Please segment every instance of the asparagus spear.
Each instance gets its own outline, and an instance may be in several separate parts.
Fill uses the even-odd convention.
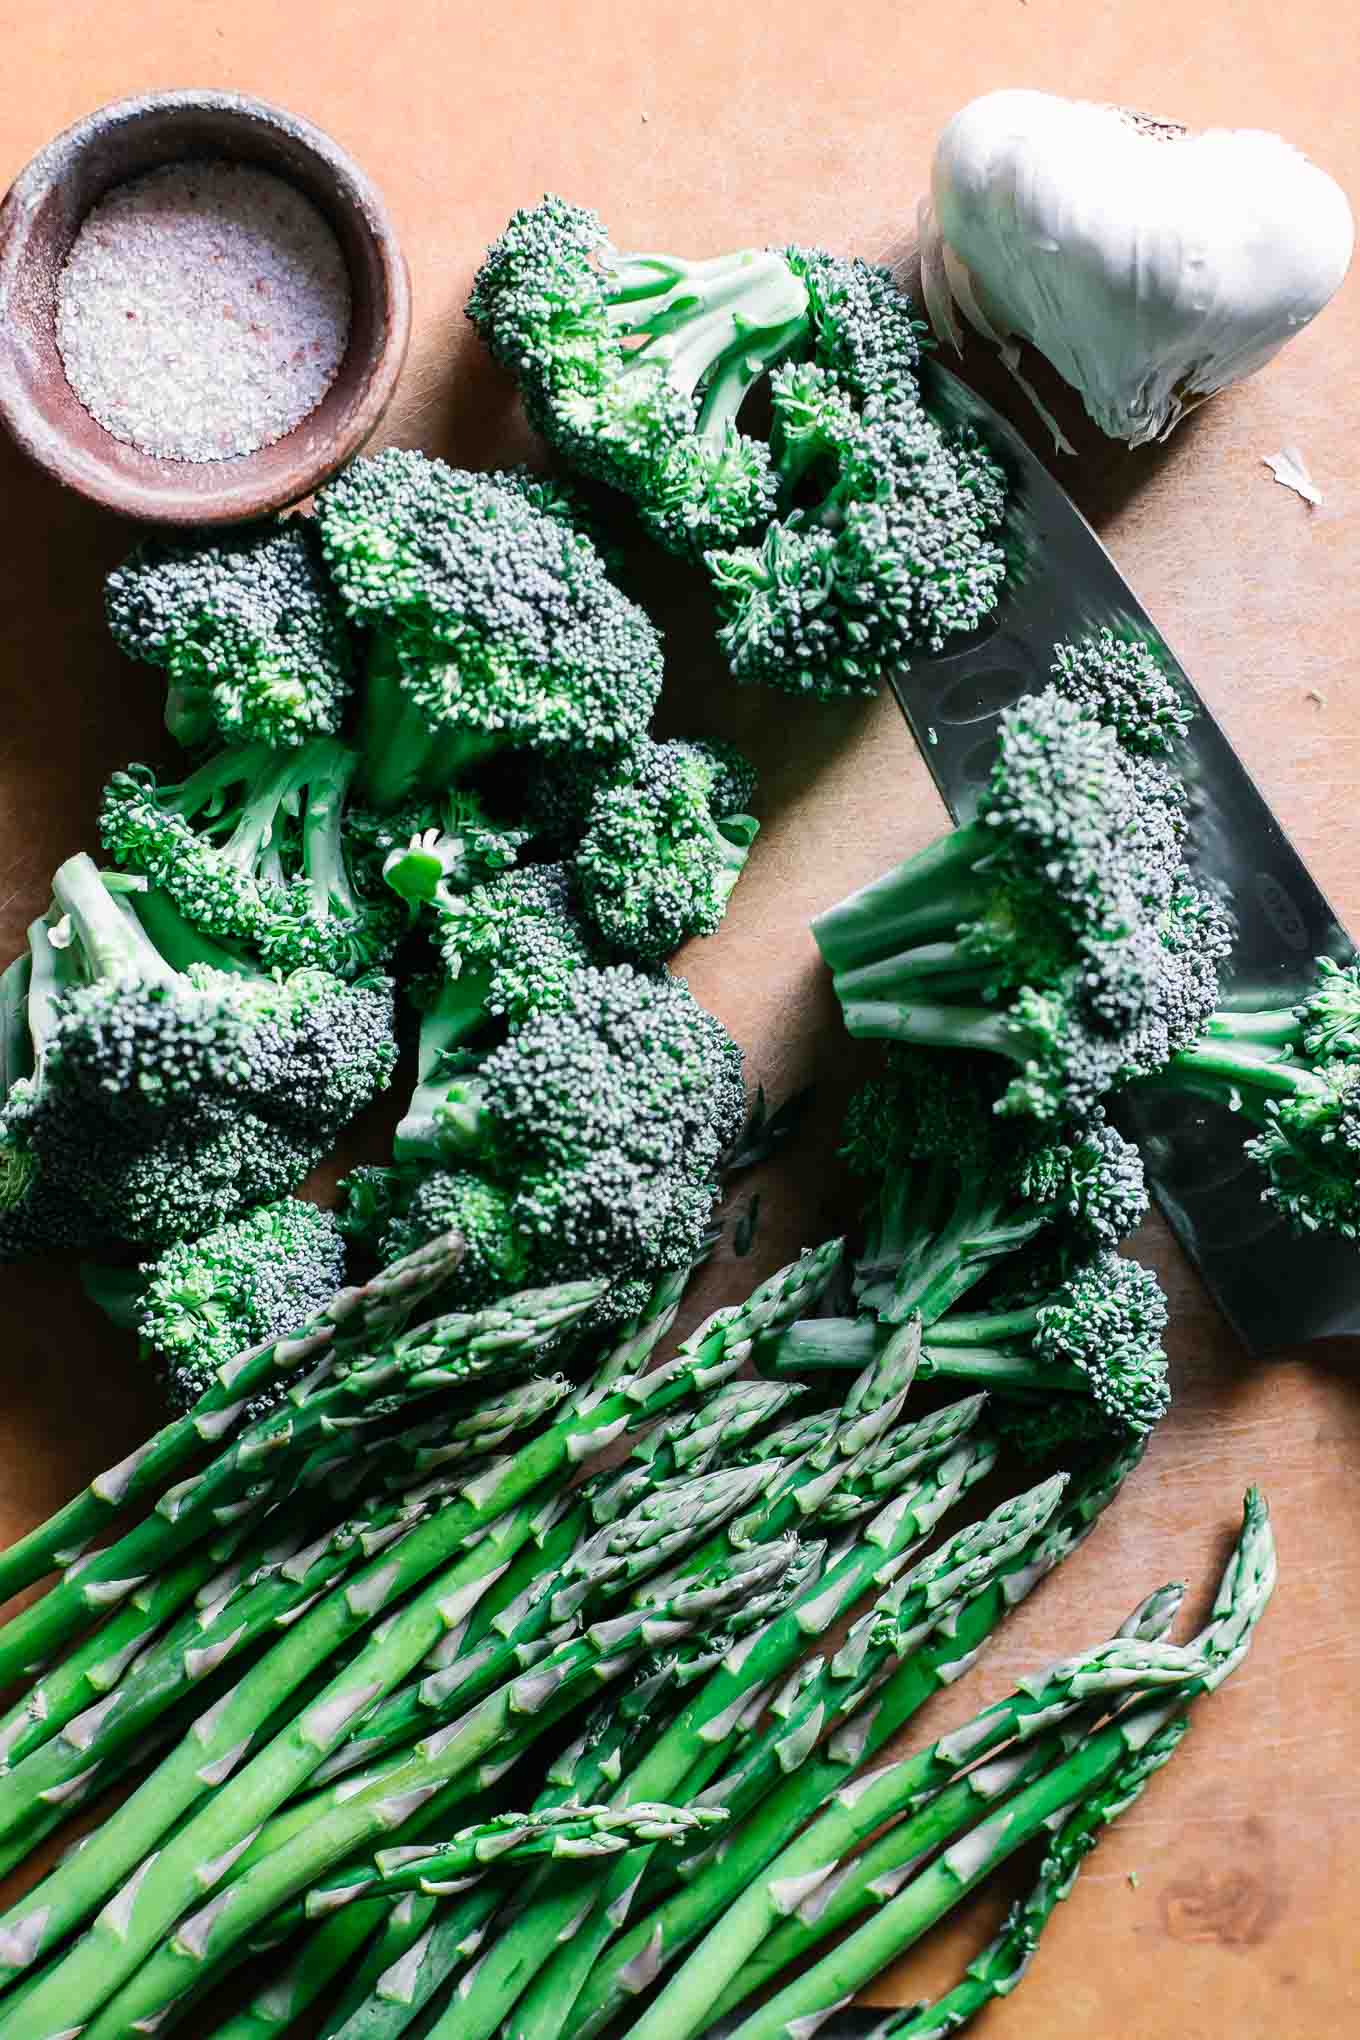
[[[50,1973],[24,2006],[24,2040],[88,2021],[85,2040],[124,2040],[130,2029],[166,2009],[215,1963],[227,1957],[252,1931],[332,1866],[399,1825],[443,1786],[496,1760],[521,1717],[534,1716],[541,1730],[574,1709],[589,1688],[619,1675],[664,1633],[680,1633],[784,1571],[793,1555],[789,1546],[773,1546],[705,1575],[654,1614],[635,1611],[591,1628],[419,1747],[391,1777],[360,1793],[229,1882],[156,1947],[161,1927],[138,1918],[145,1878],[111,1922],[106,1919]],[[6,2020],[0,2017],[4,2040],[20,2040]],[[198,1841],[212,1845],[208,1823]],[[124,1978],[129,1979],[111,2000],[108,1993]]]
[[[359,1420],[352,1413],[368,1404],[370,1417],[388,1414],[378,1392],[415,1396],[439,1392],[524,1362],[599,1299],[602,1283],[566,1283],[555,1289],[523,1292],[481,1312],[446,1316],[391,1342],[377,1357],[355,1365],[333,1358],[326,1363],[331,1377],[318,1387],[315,1374],[291,1388],[286,1404],[245,1428],[206,1469],[162,1493],[152,1512],[113,1544],[77,1563],[44,1597],[0,1628],[0,1685],[16,1677],[81,1629],[90,1627],[172,1555],[252,1504],[263,1473],[267,1482],[286,1478],[324,1442],[333,1457],[343,1459],[351,1448],[343,1427]]]
[[[1138,1610],[1118,1640],[1058,1665],[915,1756],[849,1779],[826,1797],[816,1818],[789,1842],[788,1808],[763,1809],[734,1840],[741,1882],[728,1870],[732,1902],[634,2028],[634,2040],[683,2040],[719,2015],[720,2001],[734,2002],[857,1914],[882,1888],[889,1894],[902,1868],[972,1825],[985,1805],[1046,1770],[1067,1744],[1060,1726],[1098,1700],[1106,1712],[1113,1696],[1161,1685],[1181,1686],[1210,1663],[1192,1650],[1148,1637],[1148,1629],[1162,1629],[1175,1604],[1163,1591]],[[847,1863],[846,1876],[838,1881],[838,1867],[880,1828],[907,1812],[878,1848]],[[654,1929],[639,1970],[659,1967],[666,1945]],[[1003,1748],[989,1763],[975,1760]],[[740,1992],[727,1990],[740,1977]]]
[[[606,1384],[586,1385],[549,1430],[473,1485],[460,1505],[447,1508],[398,1547],[399,1563],[388,1562],[320,1605],[250,1673],[187,1748],[167,1761],[177,1769],[168,1781],[165,1767],[107,1823],[101,1838],[102,1881],[81,1858],[62,1866],[0,1922],[0,1957],[8,1950],[12,1975],[86,1916],[118,1879],[134,1869],[172,1820],[208,1788],[200,1774],[205,1768],[220,1781],[222,1764],[238,1763],[258,1720],[305,1667],[332,1652],[338,1637],[375,1613],[374,1596],[389,1599],[451,1557],[472,1534],[549,1482],[560,1481],[616,1436],[700,1395],[742,1366],[757,1331],[795,1316],[814,1301],[840,1261],[839,1241],[812,1251],[759,1286],[743,1306],[723,1311],[686,1341],[673,1360],[645,1376],[621,1374],[611,1353]],[[139,1925],[176,1900],[202,1864],[219,1859],[230,1817],[219,1808],[248,1809],[231,1829],[231,1841],[242,1841],[258,1822],[257,1802],[267,1814],[334,1745],[343,1726],[358,1711],[361,1686],[348,1676],[346,1709],[326,1707],[324,1736],[313,1711],[293,1732],[285,1778],[259,1758],[207,1812],[207,1826],[216,1843],[197,1850],[198,1828],[193,1822],[143,1875],[133,1895]],[[119,1962],[131,1966],[128,1936],[90,1984],[98,1988]],[[379,1697],[400,1657],[391,1649],[381,1659],[378,1685],[362,1704]],[[444,1609],[434,1633],[456,1618]],[[109,1909],[122,1921],[117,1898]]]
[[[936,1614],[939,1628],[908,1655],[857,1716],[793,1772],[770,1796],[767,1847],[771,1854],[785,1836],[800,1828],[814,1807],[864,1761],[886,1746],[925,1701],[971,1666],[1004,1616],[1085,1539],[1142,1456],[1143,1444],[1135,1443],[1089,1468],[1069,1485],[1055,1513],[1035,1533],[998,1546],[995,1569],[950,1568],[948,1546],[942,1563],[916,1569],[925,1583],[924,1608],[908,1574],[884,1599],[909,1649],[911,1622]],[[763,1867],[756,1849],[748,1857],[733,1847],[706,1864],[687,1890],[665,1900],[661,1909],[622,1931],[589,1978],[572,2012],[572,2040],[585,2040],[613,2020],[668,1958],[706,1928]],[[853,1627],[843,1649],[851,1664],[874,1629],[875,1610]],[[713,1788],[740,1797],[741,1783],[724,1777]]]
[[[219,1369],[217,1380],[186,1415],[171,1422],[129,1457],[97,1476],[86,1490],[0,1555],[0,1602],[59,1567],[66,1566],[125,1508],[161,1491],[166,1483],[233,1430],[250,1401],[282,1378],[336,1350],[356,1350],[394,1334],[420,1301],[448,1281],[462,1256],[463,1244],[458,1235],[444,1235],[379,1272],[362,1287],[341,1289],[318,1315],[295,1331],[246,1351]]]
[[[968,1441],[941,1463],[921,1488],[891,1501],[850,1548],[771,1625],[719,1667],[694,1699],[664,1731],[619,1789],[622,1797],[650,1799],[704,1786],[724,1760],[729,1730],[757,1695],[786,1674],[813,1636],[823,1633],[869,1589],[891,1578],[956,1498],[995,1462],[991,1445]],[[482,1963],[475,1992],[459,2004],[457,2032],[467,2040],[478,2040],[494,2031],[534,1978],[565,1927],[570,1941],[599,1919],[613,1933],[636,1875],[632,1865],[623,1877],[597,1876],[593,1892],[576,1879],[570,1889],[543,1899],[541,1910],[528,1911],[499,1939]],[[1013,1531],[1009,1512],[1003,1525],[973,1526],[969,1551],[981,1551]],[[574,1991],[583,1980],[572,1963],[569,1986],[556,1969],[555,2014],[568,2014]],[[1062,1488],[1059,1480],[1029,1499],[1037,1519],[1050,1513]]]
[[[1264,1502],[1254,1489],[1247,1498],[1243,1531],[1220,1587],[1211,1623],[1197,1643],[1209,1667],[1166,1694],[1136,1699],[1109,1723],[1092,1731],[1067,1758],[1004,1803],[1000,1810],[955,1843],[835,1949],[744,2020],[731,2040],[781,2040],[816,2029],[812,2023],[847,2001],[870,1977],[897,1958],[996,1867],[1056,1818],[1067,1816],[1073,1805],[1106,1785],[1130,1760],[1153,1746],[1197,1694],[1213,1690],[1241,1662],[1274,1584],[1274,1548]],[[699,2026],[678,2022],[668,2028],[668,2040],[682,2040]]]
[[[1094,1848],[1104,1830],[1137,1799],[1150,1777],[1169,1760],[1189,1726],[1187,1717],[1172,1718],[1142,1749],[1135,1751],[1067,1817],[1048,1846],[1032,1891],[1013,1906],[1000,1932],[969,1967],[962,1981],[932,2004],[918,2005],[893,2014],[877,2029],[876,2040],[948,2040],[990,2002],[1012,1993],[1024,1978],[1043,1931],[1059,1902],[1070,1894],[1085,1855]]]

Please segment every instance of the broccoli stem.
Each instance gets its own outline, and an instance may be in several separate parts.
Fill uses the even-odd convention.
[[[606,272],[605,294],[610,322],[639,344],[628,353],[624,376],[650,373],[661,360],[668,382],[701,401],[697,432],[711,443],[723,440],[751,387],[803,342],[809,327],[807,290],[782,255],[768,251],[744,251],[709,263],[689,263],[661,256],[626,257]],[[633,308],[651,304],[644,317],[637,317]]]
[[[396,646],[380,633],[372,640],[358,743],[362,759],[362,788],[368,804],[382,813],[399,806],[421,790],[446,789],[473,766],[503,746],[499,733],[473,730],[434,736],[424,716],[409,700],[403,687]]]
[[[898,1000],[865,998],[844,1003],[843,1014],[848,1033],[855,1036],[884,1037],[932,1049],[974,1050],[1005,1057],[1023,1066],[1029,1058],[1027,1039],[994,1010],[979,1006],[942,1004],[904,1004]]]
[[[1228,1102],[1249,1121],[1263,1127],[1270,1122],[1265,1101],[1304,1098],[1318,1094],[1326,1087],[1306,1064],[1255,1053],[1251,1045],[1236,1047],[1215,1030],[1211,1037],[1179,1052],[1155,1078],[1158,1083],[1221,1103]]]
[[[301,775],[308,791],[302,833],[302,863],[314,917],[323,923],[334,912],[357,916],[361,908],[352,888],[343,848],[342,825],[346,803],[359,761],[356,752],[333,741],[321,740],[304,747]]]
[[[476,1141],[461,1141],[446,1119],[449,1110],[447,1098],[451,1075],[446,1066],[448,1057],[487,1021],[486,1000],[491,980],[490,969],[472,969],[444,982],[435,1003],[422,1016],[418,1054],[418,1080],[406,1111],[395,1132],[393,1152],[396,1160],[439,1159],[454,1149],[472,1149]]]
[[[741,408],[750,390],[799,345],[806,331],[806,319],[796,318],[760,329],[748,329],[743,315],[737,314],[738,337],[714,367],[706,382],[697,422],[698,435],[711,442],[719,442],[736,423]]]
[[[203,934],[180,914],[167,895],[153,888],[137,895],[136,907],[126,906],[125,911],[137,921],[157,952],[174,972],[185,972],[195,965],[205,966],[223,974],[255,978],[259,974],[253,965]]]
[[[945,834],[897,867],[816,918],[811,927],[824,961],[837,975],[896,956],[913,945],[951,939],[959,925],[983,911],[990,889],[977,877],[977,866],[996,848],[993,834],[984,822],[975,822]]]
[[[82,852],[59,866],[53,881],[53,898],[60,917],[49,939],[57,949],[63,945],[56,931],[67,921],[92,978],[171,983],[179,973],[166,961],[128,902],[110,892],[91,857]]]

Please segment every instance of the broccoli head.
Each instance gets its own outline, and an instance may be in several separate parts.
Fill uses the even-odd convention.
[[[55,875],[53,910],[30,930],[27,1069],[10,1086],[0,1116],[6,1206],[2,1235],[10,1252],[35,1250],[35,1214],[51,1245],[89,1246],[116,1239],[156,1245],[193,1236],[294,1188],[331,1147],[340,1128],[389,1081],[395,1057],[391,986],[384,980],[350,984],[317,969],[265,977],[206,941],[161,895],[113,890],[87,856],[70,859]]]
[[[217,751],[177,785],[160,786],[152,769],[137,765],[115,775],[104,792],[99,823],[104,846],[120,866],[138,874],[171,899],[180,913],[206,935],[247,952],[267,969],[319,968],[350,978],[383,964],[395,948],[404,924],[400,909],[377,875],[351,856],[349,795],[358,761],[356,753],[332,739],[317,739],[285,751],[255,745]]]
[[[334,1216],[310,1203],[286,1197],[193,1239],[176,1242],[132,1271],[83,1268],[86,1291],[117,1320],[137,1332],[144,1356],[162,1376],[168,1400],[179,1410],[189,1410],[213,1382],[218,1369],[244,1349],[287,1332],[318,1312],[345,1282],[344,1242]]]
[[[344,1198],[339,1224],[346,1237],[360,1243],[384,1266],[452,1230],[462,1235],[465,1253],[451,1281],[440,1291],[431,1311],[477,1308],[498,1296],[522,1288],[529,1279],[529,1260],[515,1230],[512,1194],[475,1170],[398,1162],[391,1166],[356,1169],[342,1186]]]
[[[646,965],[664,963],[687,938],[712,934],[720,924],[759,825],[744,809],[754,791],[754,772],[732,747],[676,741],[643,744],[630,760],[625,775],[605,782],[596,791],[574,863],[584,911],[612,954]]]
[[[520,478],[469,474],[415,452],[391,449],[355,463],[321,493],[316,514],[326,559],[350,617],[368,633],[369,661],[360,739],[363,789],[370,805],[390,809],[416,795],[441,792],[502,751],[611,753],[627,748],[645,730],[661,683],[660,639],[649,618],[609,580],[600,555],[587,537]]]
[[[996,1109],[1053,1121],[1086,1116],[1105,1092],[1160,1067],[1204,1026],[1216,998],[1218,966],[1231,946],[1230,929],[1216,900],[1193,881],[1182,862],[1184,789],[1162,761],[1129,754],[1112,730],[1052,688],[1021,701],[1000,718],[1000,752],[978,816],[818,918],[813,928],[852,1033],[998,1055],[1012,1070]]]
[[[324,567],[316,534],[309,520],[294,516],[232,533],[146,539],[106,581],[106,611],[112,634],[125,654],[163,670],[170,684],[165,722],[175,737],[188,746],[215,735],[231,742],[283,746],[338,732],[353,682],[353,656],[347,626]]]
[[[433,1124],[448,1159],[475,1167],[512,1192],[515,1228],[531,1257],[547,1257],[565,1277],[582,1270],[622,1277],[682,1266],[700,1256],[712,1208],[721,1158],[742,1126],[745,1105],[740,1052],[718,1021],[698,1006],[683,981],[618,966],[578,970],[559,1005],[532,1011],[471,1075],[451,1082]]]
[[[1078,643],[1056,645],[1052,672],[1057,689],[1086,715],[1113,728],[1124,748],[1133,753],[1152,756],[1168,754],[1187,733],[1194,711],[1179,688],[1169,678],[1151,645],[1141,638],[1118,636],[1107,626]]]

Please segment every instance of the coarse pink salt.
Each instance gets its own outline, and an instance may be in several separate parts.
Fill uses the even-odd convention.
[[[160,459],[199,462],[243,456],[281,439],[315,409],[336,377],[348,342],[351,308],[349,275],[336,235],[313,203],[281,178],[252,166],[222,161],[189,161],[149,173],[110,192],[83,220],[59,281],[56,336],[67,378],[83,405],[112,436]]]

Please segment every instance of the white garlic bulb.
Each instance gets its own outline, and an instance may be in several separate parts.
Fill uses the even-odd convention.
[[[1079,392],[1103,432],[1136,445],[1165,436],[1196,402],[1257,370],[1327,303],[1347,273],[1354,227],[1346,197],[1334,181],[1278,136],[1250,130],[1192,132],[1116,108],[1009,89],[977,98],[952,118],[936,145],[930,200],[922,208],[922,262],[927,307],[940,335],[959,341],[954,305],[1016,365],[1018,337],[1030,341]]]

